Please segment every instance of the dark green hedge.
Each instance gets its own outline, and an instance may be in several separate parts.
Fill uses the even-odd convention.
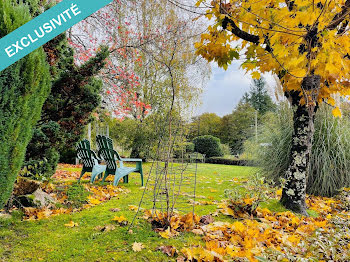
[[[195,146],[195,152],[198,152],[202,154],[205,154],[206,158],[210,157],[219,156],[223,156],[223,153],[221,147],[220,139],[216,137],[209,135],[203,135],[205,136],[201,136],[194,138],[193,142]]]
[[[49,67],[46,61],[46,55],[41,47],[6,69],[0,72],[0,164],[0,209],[4,206],[11,194],[13,186],[22,164],[27,145],[32,136],[32,130],[38,119],[40,118],[42,106],[48,95],[50,90],[50,78]],[[19,4],[14,0],[8,0],[4,1],[0,1],[0,39],[30,20],[31,17],[28,6],[23,3]]]
[[[254,165],[253,161],[244,160],[240,160],[230,159],[217,157],[214,157],[210,158],[206,158],[205,162],[207,163],[216,164],[232,165],[241,166],[252,166]]]

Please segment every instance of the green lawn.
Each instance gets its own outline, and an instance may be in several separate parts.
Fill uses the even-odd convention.
[[[141,196],[143,191],[140,187],[140,179],[138,174],[132,174],[129,179],[129,184],[120,184],[131,191],[129,194],[118,197],[94,207],[70,215],[65,214],[38,221],[22,221],[16,217],[9,221],[0,222],[0,261],[136,261],[169,261],[173,260],[155,249],[162,245],[173,245],[180,249],[185,246],[194,245],[202,242],[201,237],[190,233],[185,233],[173,239],[164,239],[151,230],[151,225],[142,219],[138,219],[132,229],[132,233],[128,232],[128,227],[116,226],[115,230],[107,232],[100,232],[94,227],[113,224],[112,217],[123,215],[131,222],[136,212],[128,210],[128,205],[138,205]],[[255,173],[257,169],[250,167],[245,167],[205,164],[199,164],[197,176],[197,194],[206,197],[206,201],[215,200],[219,201],[224,198],[224,190],[234,187],[233,178],[246,178]],[[199,215],[209,214],[217,209],[217,205],[202,205],[196,207],[195,211]],[[140,252],[134,252],[131,247],[134,242],[141,242],[146,247]],[[77,227],[70,228],[63,225],[72,220],[80,225]],[[120,208],[120,212],[111,212],[110,208]],[[230,218],[219,216],[217,220],[224,221]],[[146,174],[151,164],[144,164]]]

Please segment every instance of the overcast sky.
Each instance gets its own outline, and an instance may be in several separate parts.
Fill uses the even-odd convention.
[[[212,74],[211,78],[206,87],[202,95],[202,105],[195,114],[198,115],[206,112],[215,113],[220,116],[223,116],[231,113],[242,97],[245,92],[249,91],[252,80],[249,74],[245,74],[243,70],[239,68],[241,61],[234,61],[229,67],[226,72],[223,68],[219,68],[213,62],[212,67]],[[263,75],[267,81],[268,85],[268,89],[271,89],[271,86],[274,86],[273,79],[271,75]]]

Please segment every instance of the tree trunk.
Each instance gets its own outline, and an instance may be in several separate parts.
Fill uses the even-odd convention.
[[[302,105],[299,103],[301,98],[299,92],[292,91],[285,95],[290,99],[290,101],[295,109],[294,114],[294,132],[292,138],[292,145],[290,159],[291,159],[289,167],[286,172],[286,182],[282,191],[282,196],[280,202],[287,208],[293,211],[307,216],[305,199],[306,195],[306,187],[307,173],[309,162],[309,156],[311,152],[314,130],[314,118],[317,108],[316,98],[306,104]],[[303,91],[310,93],[317,91],[319,89],[320,81],[320,76],[311,75],[304,78],[302,84]],[[309,100],[313,97],[309,96]]]

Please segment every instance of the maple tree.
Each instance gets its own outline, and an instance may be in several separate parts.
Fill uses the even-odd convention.
[[[233,59],[242,59],[242,68],[251,73],[253,78],[260,78],[260,72],[272,72],[278,76],[283,86],[285,94],[295,109],[294,114],[294,130],[291,154],[291,162],[286,174],[286,180],[280,202],[286,207],[294,211],[307,215],[306,211],[305,194],[307,169],[314,130],[314,116],[319,104],[324,102],[334,106],[333,114],[337,117],[341,115],[340,109],[335,106],[334,94],[345,96],[350,95],[349,69],[350,63],[349,46],[349,26],[350,0],[330,1],[275,0],[248,1],[212,1],[208,3],[203,0],[198,0],[197,7],[207,7],[206,17],[210,20],[215,18],[213,24],[209,26],[207,31],[201,35],[201,41],[196,43],[197,53],[210,61],[215,61],[220,66],[226,69]]]

